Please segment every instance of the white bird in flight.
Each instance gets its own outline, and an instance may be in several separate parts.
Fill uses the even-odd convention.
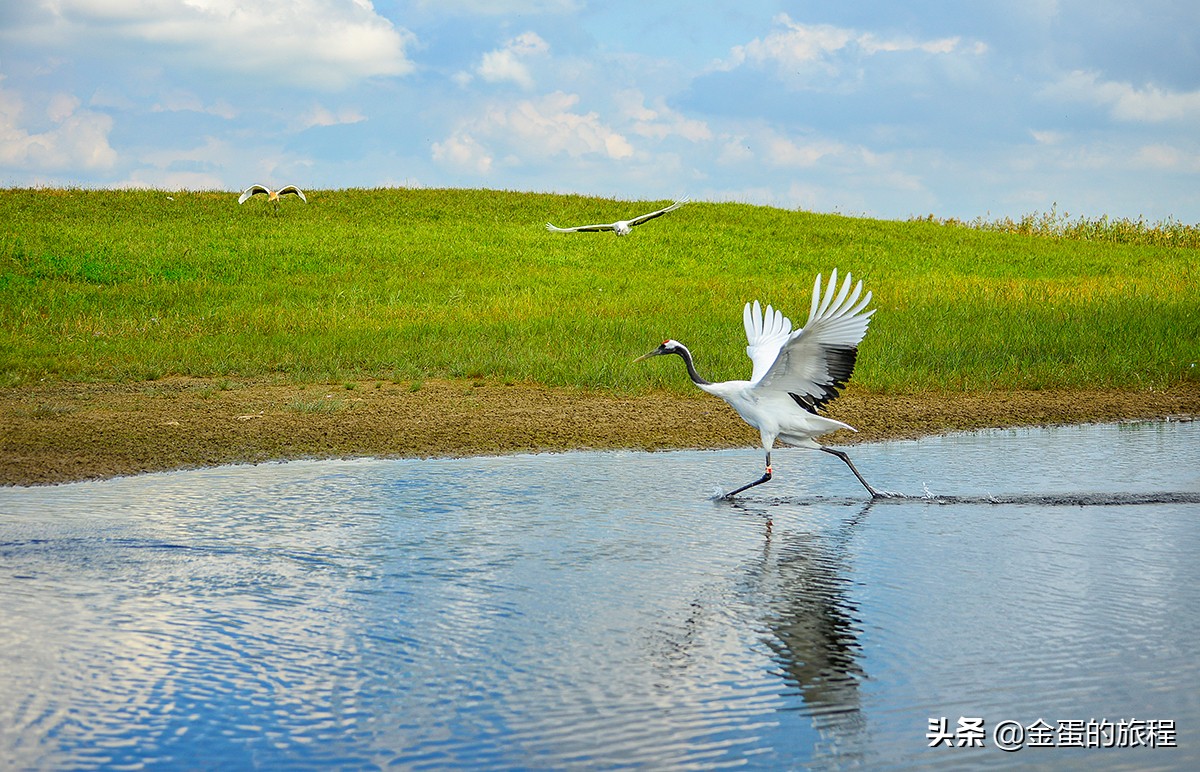
[[[547,222],[546,226],[548,231],[563,233],[614,231],[617,236],[624,236],[629,234],[634,227],[672,211],[689,202],[688,197],[677,201],[669,206],[628,220],[621,220],[613,223],[570,227],[562,228]]]
[[[278,190],[273,190],[265,186],[259,184],[255,184],[245,189],[241,194],[238,200],[238,204],[242,204],[255,195],[260,194],[267,194],[269,202],[274,202],[277,207],[281,196],[292,194],[297,195],[300,199],[306,203],[307,201],[304,192],[294,185],[288,185]]]
[[[777,439],[789,446],[822,450],[843,460],[874,499],[885,496],[869,485],[844,452],[817,444],[815,438],[840,429],[857,430],[846,424],[817,413],[837,396],[853,374],[859,344],[865,335],[873,310],[865,310],[872,297],[869,291],[863,297],[861,280],[852,289],[849,273],[839,290],[835,268],[822,297],[820,275],[816,276],[809,318],[803,328],[793,332],[791,321],[768,304],[764,315],[758,302],[746,304],[743,316],[748,344],[746,350],[752,362],[751,379],[711,383],[697,374],[690,351],[683,344],[670,339],[636,361],[659,355],[677,354],[684,360],[690,379],[701,389],[726,401],[748,424],[759,430],[767,459],[764,476],[723,496],[726,500],[751,487],[767,482],[772,477],[771,452]]]

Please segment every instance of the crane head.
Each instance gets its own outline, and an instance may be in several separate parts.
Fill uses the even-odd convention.
[[[634,360],[635,362],[639,362],[655,356],[674,354],[680,354],[687,349],[680,343],[672,339],[667,339],[654,350]]]

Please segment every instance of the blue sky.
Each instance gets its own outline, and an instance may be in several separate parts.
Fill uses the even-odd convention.
[[[524,0],[28,0],[0,5],[0,185],[238,190],[254,182],[312,189],[386,186],[477,187],[657,200],[685,197],[898,219],[929,214],[967,219],[1047,212],[1200,222],[1200,4],[1193,1],[1009,0],[1002,2],[763,2]]]

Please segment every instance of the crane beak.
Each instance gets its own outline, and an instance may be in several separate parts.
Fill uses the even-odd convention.
[[[661,355],[664,353],[661,346],[654,350],[635,359],[634,362],[637,363],[656,356]]]

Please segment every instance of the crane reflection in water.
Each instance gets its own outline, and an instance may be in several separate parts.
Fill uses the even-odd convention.
[[[864,748],[861,740],[867,729],[860,694],[860,683],[866,678],[859,639],[861,628],[856,605],[849,591],[851,570],[847,563],[851,540],[873,504],[869,503],[832,531],[776,529],[770,515],[771,504],[739,502],[733,508],[747,518],[763,521],[762,548],[744,563],[743,571],[727,583],[720,579],[693,597],[688,614],[683,619],[665,620],[658,632],[655,649],[665,682],[678,683],[678,671],[710,667],[713,649],[743,643],[721,640],[743,629],[759,636],[759,646],[765,646],[784,686],[761,702],[776,709],[801,709],[810,715],[821,744],[840,747],[839,758],[846,761],[845,748]],[[739,609],[743,624],[728,624],[731,609]]]

